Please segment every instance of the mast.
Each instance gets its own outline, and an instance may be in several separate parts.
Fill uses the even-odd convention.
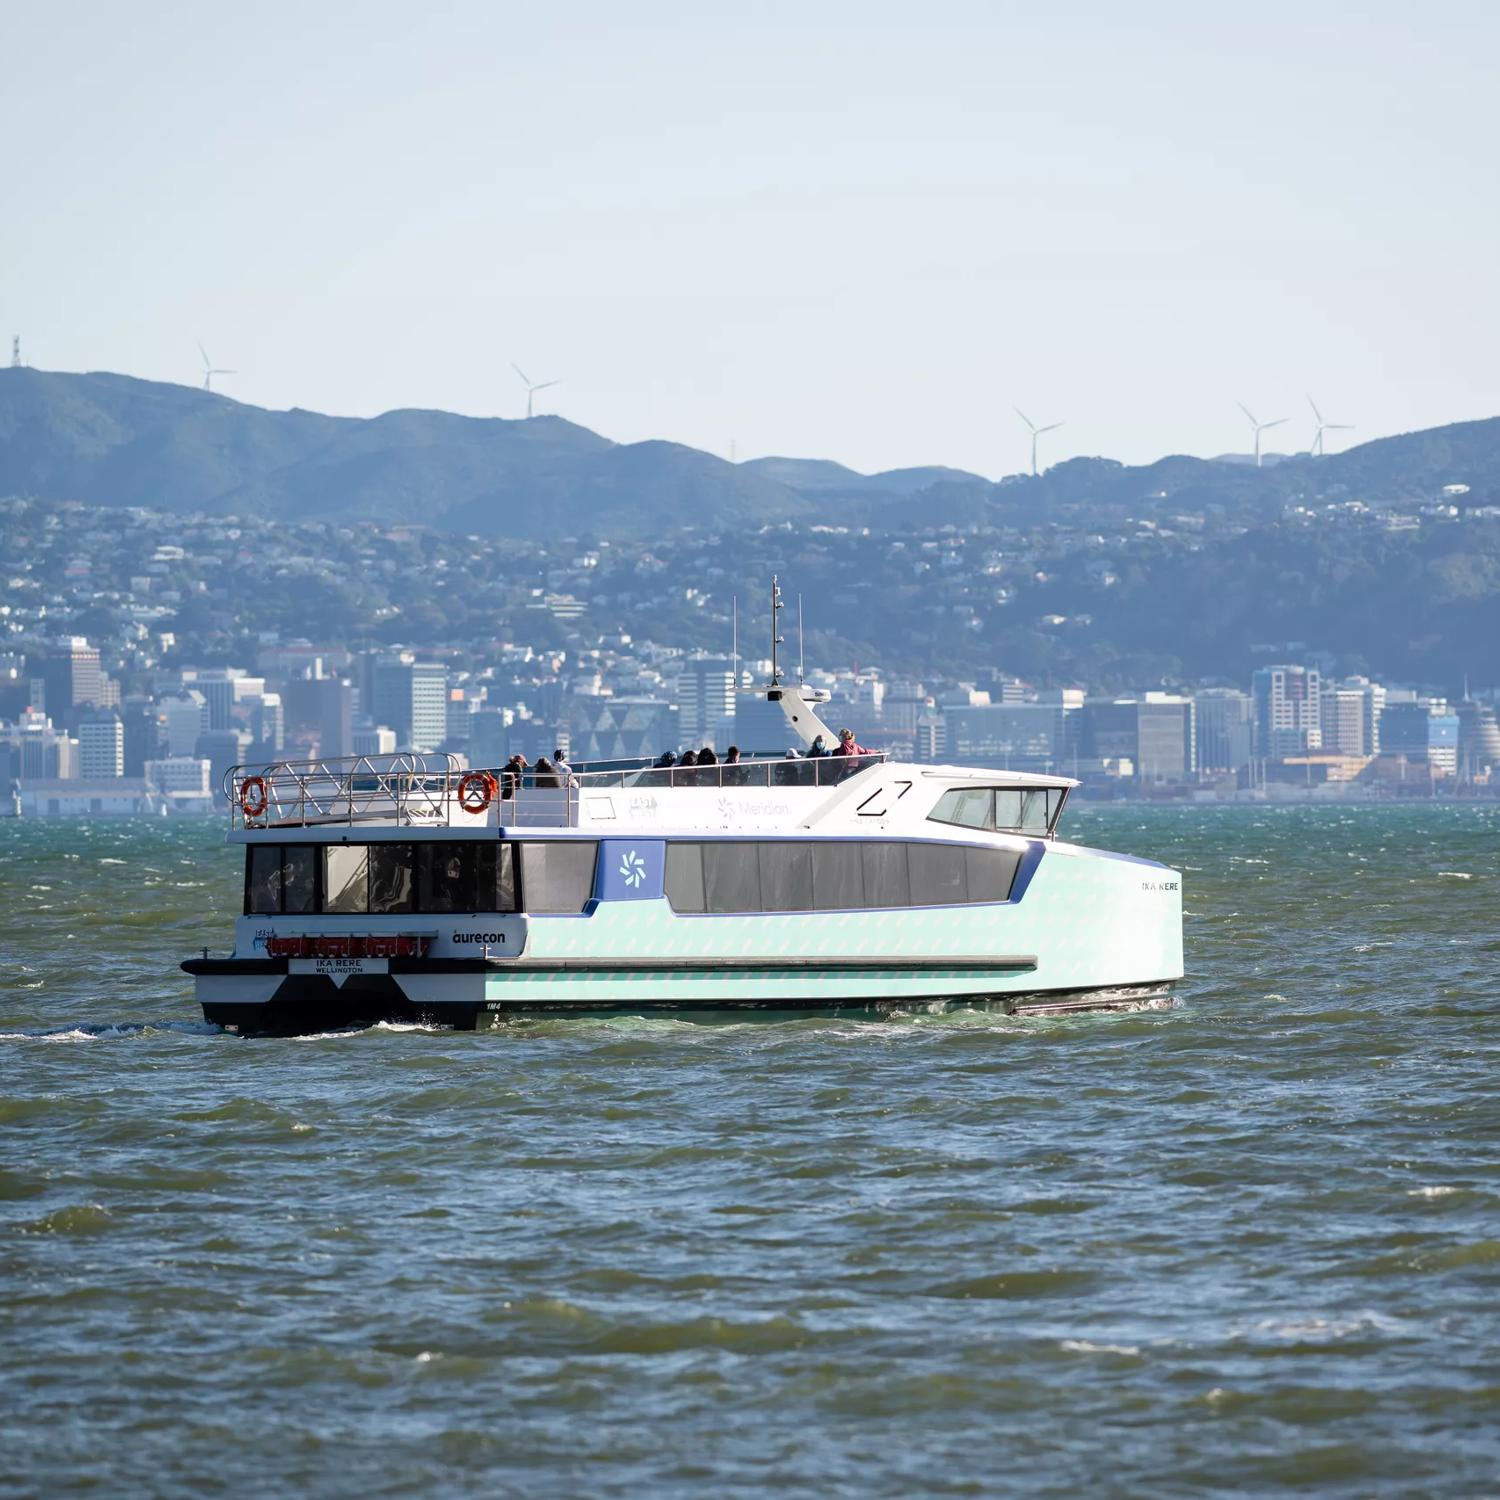
[[[779,633],[779,614],[783,607],[777,575],[773,575],[771,600],[772,608],[772,649],[770,686],[774,688],[779,686],[779,646],[785,642]]]

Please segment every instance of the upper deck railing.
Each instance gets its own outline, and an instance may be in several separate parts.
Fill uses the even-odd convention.
[[[265,828],[377,822],[447,826],[459,804],[459,788],[468,772],[452,754],[403,752],[393,754],[234,766],[225,775],[222,786],[230,808],[231,828]],[[491,798],[498,803],[501,825],[576,826],[581,795],[619,789],[831,788],[888,757],[882,751],[857,756],[831,755],[813,758],[755,757],[732,763],[662,767],[647,759],[595,770],[583,763],[567,772],[476,770],[492,779]]]

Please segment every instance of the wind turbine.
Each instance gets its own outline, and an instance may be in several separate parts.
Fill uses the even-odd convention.
[[[1309,394],[1307,398],[1316,420],[1316,430],[1310,452],[1315,455],[1324,456],[1324,441],[1323,434],[1329,430],[1352,430],[1354,424],[1338,424],[1328,423],[1323,420],[1320,412]]]
[[[1262,461],[1261,436],[1262,432],[1287,421],[1287,417],[1266,422],[1259,422],[1254,415],[1243,403],[1236,402],[1250,422],[1254,431],[1254,462],[1256,467],[1261,467]]]
[[[1065,423],[1061,421],[1039,427],[1017,407],[1012,407],[1031,433],[1031,473],[1034,478],[1038,473],[1037,448],[1037,439],[1041,435],[1061,427]]]
[[[216,375],[232,375],[238,372],[234,370],[217,368],[212,366],[210,358],[200,340],[197,344],[203,360],[204,368],[204,375],[203,390],[212,391],[212,378]]]
[[[528,421],[533,415],[533,397],[536,392],[562,383],[561,378],[539,383],[533,383],[517,364],[512,366],[526,387],[527,395],[527,410],[526,414]]]

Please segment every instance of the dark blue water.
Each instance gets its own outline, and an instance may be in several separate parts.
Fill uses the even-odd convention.
[[[243,1041],[201,1025],[177,958],[226,941],[240,875],[216,828],[8,825],[0,837],[0,1494],[651,1495],[1163,1494],[1474,1495],[1500,1492],[1500,862],[1500,811],[1440,806],[1413,810],[1251,809],[1075,813],[1073,834],[1185,868],[1190,976],[1173,1011],[1027,1022],[993,1015],[699,1025],[660,1020],[549,1020],[476,1035],[386,1029],[310,1040]]]

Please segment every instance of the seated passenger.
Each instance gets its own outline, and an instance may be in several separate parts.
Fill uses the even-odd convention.
[[[540,789],[558,789],[563,785],[562,780],[557,774],[552,762],[546,757],[542,755],[536,764],[533,785]]]
[[[805,758],[812,759],[825,757],[833,753],[826,745],[823,734],[817,734],[806,752]],[[793,753],[789,751],[789,756]]]

